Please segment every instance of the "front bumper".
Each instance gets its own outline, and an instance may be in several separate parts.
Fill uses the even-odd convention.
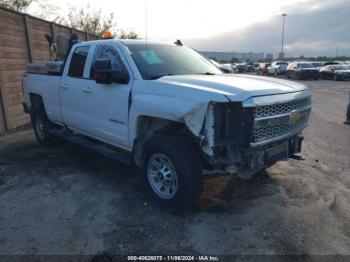
[[[236,150],[232,148],[227,151],[225,156],[221,155],[209,162],[209,167],[206,173],[210,175],[213,174],[234,174],[242,178],[249,178],[254,174],[273,165],[277,162],[287,160],[294,155],[301,152],[303,139],[304,139],[301,133],[266,145],[255,147],[250,147],[243,150]]]
[[[303,137],[300,133],[298,135],[264,146],[257,148],[251,148],[244,152],[244,155],[241,167],[238,171],[237,174],[242,177],[249,177],[253,174],[258,172],[265,168],[269,167],[279,161],[288,160],[292,156],[296,154],[301,152]]]
[[[316,79],[314,78],[319,78],[320,76],[319,72],[315,71],[307,72],[309,71],[302,71],[298,73],[299,78],[305,78],[303,79],[311,78]]]
[[[303,138],[301,134],[303,129],[308,125],[309,117],[311,109],[311,94],[309,90],[299,92],[272,96],[254,97],[241,103],[236,102],[226,103],[216,103],[213,108],[212,121],[205,126],[208,131],[212,127],[211,133],[213,135],[209,145],[212,150],[207,159],[208,167],[213,170],[220,170],[227,173],[234,173],[244,177],[248,177],[261,170],[272,165],[278,161],[285,160],[297,153],[301,151]]]

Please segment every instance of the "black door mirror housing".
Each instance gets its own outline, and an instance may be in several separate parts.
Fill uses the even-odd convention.
[[[112,82],[112,73],[111,60],[109,59],[96,59],[96,60],[94,64],[95,76],[94,75],[96,83],[107,84],[111,84]]]
[[[112,69],[111,60],[109,59],[96,59],[95,64],[94,62],[95,75],[95,79],[96,83],[106,84],[110,84],[113,82],[121,83],[126,84],[129,82],[129,75],[124,71],[120,69]]]

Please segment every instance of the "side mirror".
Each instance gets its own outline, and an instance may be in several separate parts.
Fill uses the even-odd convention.
[[[96,83],[105,84],[111,84],[112,82],[112,73],[111,60],[109,59],[96,59],[95,64],[94,62],[95,75],[95,79]]]
[[[106,84],[110,84],[113,82],[119,83],[126,84],[129,82],[129,76],[127,72],[123,70],[119,69],[112,69],[111,60],[109,59],[96,59],[95,64],[95,79],[96,83]]]

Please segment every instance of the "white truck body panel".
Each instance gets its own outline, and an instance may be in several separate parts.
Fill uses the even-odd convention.
[[[253,97],[299,92],[307,89],[306,85],[281,79],[242,75],[187,75],[165,76],[155,80],[144,80],[133,60],[128,49],[122,42],[114,40],[104,40],[81,43],[73,47],[88,45],[91,47],[86,61],[83,78],[73,78],[68,75],[68,69],[72,56],[72,51],[67,60],[62,77],[36,74],[29,74],[24,79],[24,96],[26,106],[31,106],[30,94],[37,94],[42,96],[46,112],[50,120],[59,125],[64,125],[83,134],[90,136],[115,146],[132,151],[134,140],[137,136],[138,120],[140,116],[148,116],[185,123],[188,128],[194,135],[198,136],[203,126],[209,104],[215,102],[244,101]],[[110,85],[99,84],[89,78],[91,61],[96,46],[102,44],[109,44],[117,50],[126,66],[130,76],[129,84],[120,84],[114,83]]]

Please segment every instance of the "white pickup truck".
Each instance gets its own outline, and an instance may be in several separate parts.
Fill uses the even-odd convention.
[[[224,74],[205,58],[190,48],[177,44],[165,44],[140,40],[99,40],[75,44],[68,55],[61,72],[27,72],[23,77],[24,103],[25,111],[31,114],[32,123],[37,139],[41,144],[50,145],[56,142],[58,137],[80,144],[142,170],[152,198],[160,205],[171,209],[185,206],[197,199],[202,190],[204,175],[233,174],[246,178],[281,160],[286,160],[301,150],[302,137],[301,132],[307,126],[311,109],[311,93],[305,85],[285,80],[247,75],[236,75]]]

